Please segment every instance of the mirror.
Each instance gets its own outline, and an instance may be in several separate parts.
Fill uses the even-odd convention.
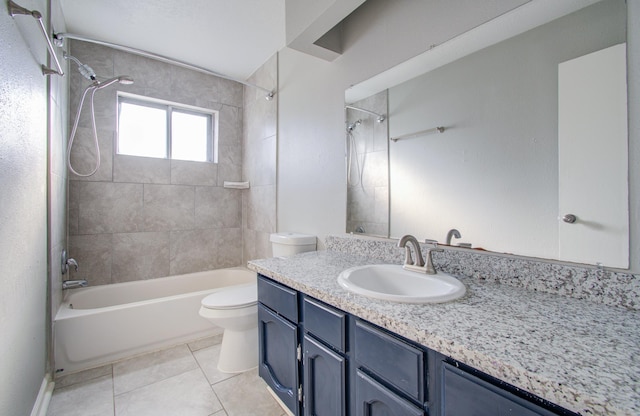
[[[628,211],[626,101],[618,118],[617,144],[612,146],[614,131],[598,133],[608,144],[598,149],[579,143],[568,146],[563,140],[564,126],[585,124],[562,121],[573,117],[557,103],[564,100],[558,74],[567,63],[626,41],[626,3],[622,0],[604,0],[553,20],[549,19],[502,39],[495,39],[495,30],[485,30],[494,38],[483,41],[483,26],[465,34],[457,45],[453,39],[450,52],[444,44],[414,60],[427,71],[417,76],[393,81],[393,70],[346,91],[346,104],[387,115],[388,136],[398,141],[381,140],[371,129],[385,130],[370,115],[347,109],[347,142],[359,151],[346,153],[356,155],[349,171],[347,231],[398,238],[405,233],[445,243],[450,229],[460,230],[461,238],[451,235],[451,244],[519,255],[628,268]],[[593,205],[615,207],[612,222],[595,219],[584,209]],[[577,170],[581,165],[609,180],[597,185],[586,181]],[[572,223],[561,220],[565,214],[574,214],[578,220]],[[382,216],[385,206],[389,207],[389,223],[386,227]],[[589,239],[574,230],[581,230],[597,236]],[[370,96],[372,85],[377,85],[379,93]],[[354,178],[354,163],[356,176],[362,179],[357,187]],[[610,188],[616,188],[620,194],[607,194]],[[574,180],[578,185],[566,185],[567,178]],[[358,92],[360,87],[370,95],[364,97]],[[387,149],[389,158],[384,160],[380,157]],[[578,79],[578,75],[570,75],[564,79]],[[574,189],[574,195],[568,196],[567,189]],[[626,80],[625,73],[616,75]]]

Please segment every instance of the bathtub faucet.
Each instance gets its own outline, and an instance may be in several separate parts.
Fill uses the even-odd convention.
[[[79,280],[67,280],[62,282],[62,288],[63,290],[79,288],[88,286],[88,284],[87,280],[81,279]]]

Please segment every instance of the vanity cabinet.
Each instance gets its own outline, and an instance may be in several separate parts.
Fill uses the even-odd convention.
[[[347,317],[345,313],[304,295],[302,302],[301,326],[303,334],[303,361],[302,370],[304,382],[302,387],[303,395],[302,402],[305,416],[326,415],[343,416],[347,414],[347,354],[346,337]]]
[[[298,365],[299,347],[298,316],[298,296],[297,292],[266,279],[258,279],[258,301],[259,365],[259,375],[269,385],[276,396],[291,410],[294,415],[298,416],[300,382]]]
[[[259,275],[258,282],[259,367],[259,374],[288,409],[295,415],[321,415],[342,416],[347,415],[347,399],[346,314],[298,293],[287,287]]]
[[[576,414],[514,387],[363,320],[260,275],[258,279],[259,351],[259,374],[294,415],[317,416],[510,416],[577,416]]]
[[[573,412],[562,412],[562,409],[558,409],[560,413],[553,412],[515,395],[461,369],[447,363],[443,363],[442,370],[442,393],[441,416],[458,416],[463,415],[486,416],[551,416],[561,414],[573,415]]]
[[[425,390],[425,361],[426,351],[408,343],[364,321],[357,319],[354,326],[354,360],[356,365],[355,384],[356,415],[361,416],[392,415],[424,415],[425,401],[427,396]]]

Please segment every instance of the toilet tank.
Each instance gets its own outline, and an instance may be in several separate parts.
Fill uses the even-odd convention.
[[[273,257],[283,257],[305,252],[316,250],[316,236],[304,234],[282,232],[284,233],[275,233],[270,235],[270,240],[272,245]]]

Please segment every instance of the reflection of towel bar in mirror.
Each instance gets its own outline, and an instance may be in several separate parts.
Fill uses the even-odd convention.
[[[401,139],[413,138],[421,136],[430,133],[442,133],[445,131],[445,127],[440,126],[438,127],[432,128],[409,134],[402,135],[395,137],[391,137],[390,140],[394,142]]]

